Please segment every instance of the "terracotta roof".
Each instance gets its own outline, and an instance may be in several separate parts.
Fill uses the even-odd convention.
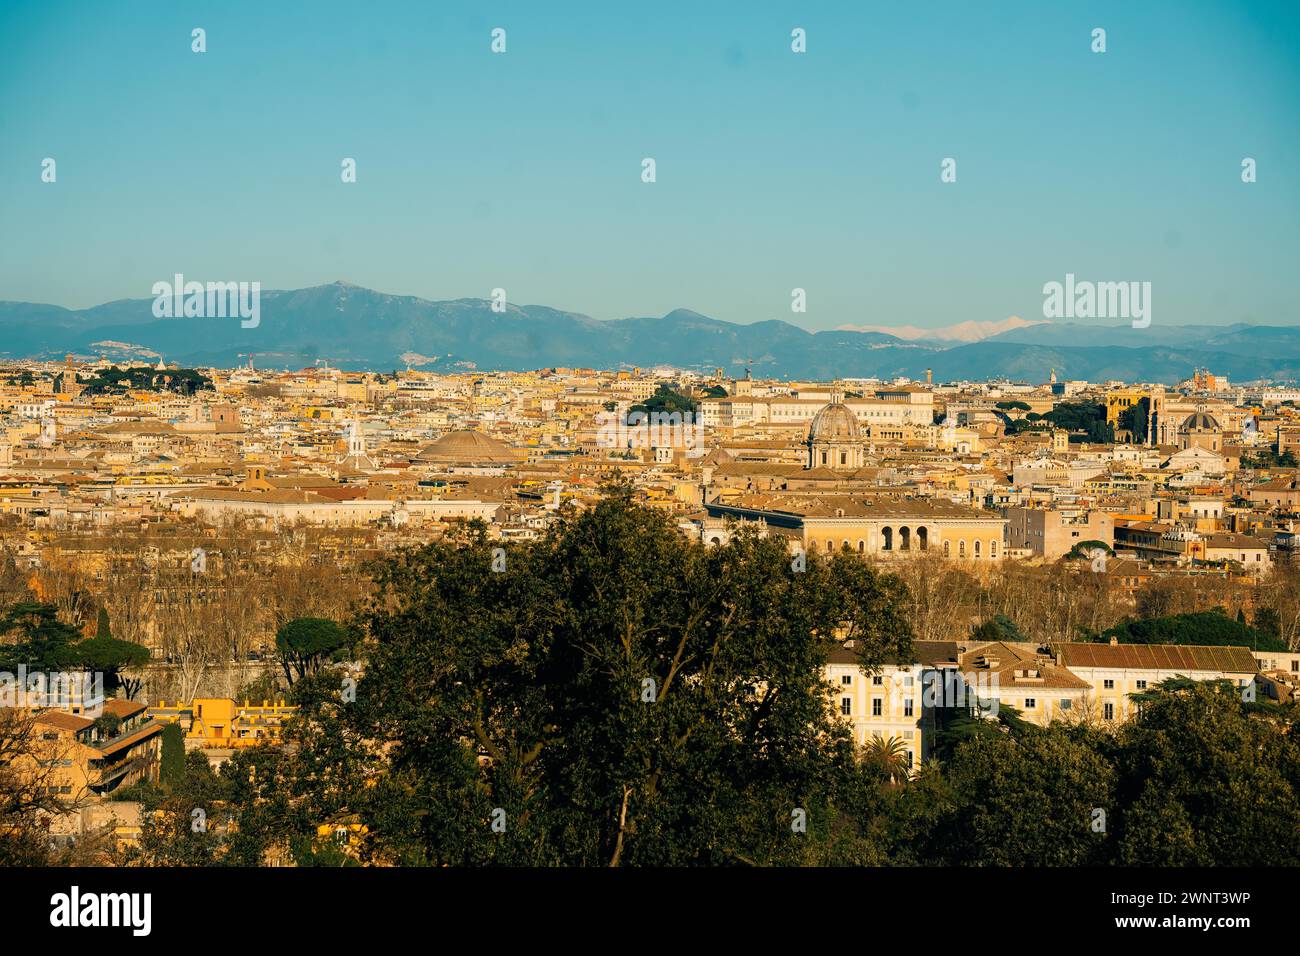
[[[726,501],[729,506],[753,510],[777,512],[808,518],[836,518],[842,510],[844,518],[908,518],[916,520],[953,518],[1003,521],[997,514],[943,501],[916,498],[904,499],[859,497],[847,495],[811,495],[805,496],[785,495],[748,494]]]
[[[126,719],[142,712],[148,708],[142,703],[119,699],[113,699],[103,702],[103,713],[115,716],[121,719]]]
[[[887,658],[886,663],[895,664],[913,664],[917,663],[927,666],[935,666],[947,663],[955,665],[958,659],[958,646],[955,642],[941,641],[913,641],[911,654]],[[828,657],[828,662],[835,664],[853,664],[858,662],[858,654],[855,648],[846,644],[834,647]]]
[[[51,725],[61,729],[77,732],[93,725],[93,720],[59,711],[43,711],[34,718],[38,722]]]
[[[927,665],[938,665],[948,663],[956,665],[959,660],[959,648],[956,642],[946,641],[913,641],[913,654],[919,663]]]
[[[971,647],[962,655],[961,664],[963,670],[996,675],[998,690],[1068,689],[1081,690],[1091,689],[1091,685],[1051,659],[1032,651],[1027,651],[1007,642],[990,642]]]
[[[1178,672],[1207,671],[1255,673],[1259,667],[1248,648],[1237,646],[1210,646],[1192,645],[1060,643],[1052,646],[1061,654],[1061,660],[1067,667],[1136,668],[1169,670]]]

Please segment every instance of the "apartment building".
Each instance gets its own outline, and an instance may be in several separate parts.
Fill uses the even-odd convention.
[[[908,767],[916,767],[929,757],[933,739],[935,717],[933,696],[927,697],[927,691],[942,683],[942,675],[954,671],[957,665],[957,645],[951,642],[931,641],[914,642],[912,660],[892,660],[874,672],[867,672],[860,665],[856,649],[851,641],[833,650],[824,671],[833,689],[833,708],[835,713],[850,723],[855,743],[861,747],[873,738],[899,740],[907,754]]]
[[[970,697],[982,701],[997,701],[998,706],[1012,707],[1031,723],[1044,726],[1055,720],[1071,720],[1081,713],[1090,685],[1061,664],[1052,654],[1034,646],[1013,642],[989,642],[967,646],[960,655],[960,672],[967,685]]]
[[[79,803],[105,795],[143,780],[157,780],[162,724],[151,719],[143,704],[122,700],[104,701],[101,715],[96,719],[55,709],[39,710],[34,715],[36,750],[35,760],[48,775],[46,787],[58,799],[67,803]]]
[[[1056,660],[1089,686],[1089,705],[1101,721],[1125,721],[1136,711],[1129,695],[1148,690],[1167,678],[1186,677],[1196,680],[1228,679],[1243,687],[1252,682],[1259,671],[1259,665],[1249,649],[1244,647],[1216,646],[1072,643],[1067,642],[1052,645]]]
[[[178,723],[184,731],[187,748],[208,748],[231,749],[280,742],[284,723],[297,712],[296,706],[263,700],[260,704],[240,703],[228,698],[196,698],[191,701],[161,701],[149,708],[150,717],[162,724]]]
[[[1037,557],[1052,561],[1061,558],[1077,545],[1089,541],[1099,541],[1113,549],[1114,543],[1114,521],[1108,513],[1080,507],[1067,508],[1033,507],[1011,507],[1006,509],[1008,544],[1011,548],[1027,550]]]

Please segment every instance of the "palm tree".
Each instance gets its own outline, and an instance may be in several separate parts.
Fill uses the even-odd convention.
[[[910,763],[907,750],[902,740],[897,737],[883,738],[875,735],[864,746],[864,761],[873,765],[893,784],[908,778],[910,771]]]

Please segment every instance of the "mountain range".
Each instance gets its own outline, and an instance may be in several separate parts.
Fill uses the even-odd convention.
[[[252,359],[258,367],[299,368],[323,359],[340,368],[386,370],[411,366],[434,371],[521,370],[554,367],[723,369],[735,376],[750,367],[758,378],[921,377],[931,368],[936,381],[1006,379],[1042,383],[1054,368],[1059,379],[1178,382],[1202,366],[1233,380],[1300,380],[1300,326],[1211,325],[1134,328],[1129,324],[1030,322],[962,323],[944,330],[899,329],[901,335],[862,325],[813,333],[780,319],[737,325],[681,308],[663,316],[600,320],[539,305],[508,305],[498,313],[487,299],[435,301],[383,293],[340,282],[292,291],[262,291],[258,327],[245,329],[237,318],[155,318],[152,299],[119,300],[81,310],[32,303],[0,302],[0,359],[104,355],[117,360],[164,358],[186,366],[232,367]]]

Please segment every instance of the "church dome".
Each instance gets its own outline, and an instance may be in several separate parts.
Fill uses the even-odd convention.
[[[1207,413],[1198,411],[1190,416],[1184,421],[1180,430],[1184,433],[1220,432],[1219,422],[1212,416]]]
[[[859,424],[855,415],[848,407],[839,402],[835,401],[821,409],[812,420],[809,436],[811,440],[857,440],[861,437]]]

